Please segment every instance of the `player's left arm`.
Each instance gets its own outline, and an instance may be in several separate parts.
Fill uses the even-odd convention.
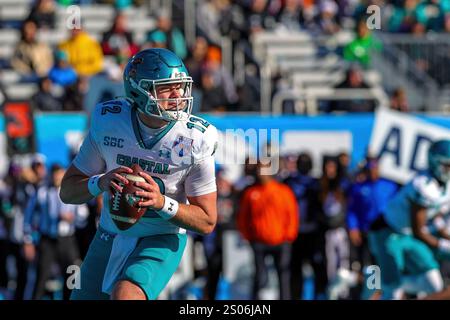
[[[412,204],[411,220],[411,224],[414,237],[424,242],[428,245],[432,247],[437,248],[440,240],[427,231],[427,208],[422,206],[417,203]]]
[[[438,214],[433,220],[433,224],[436,229],[439,236],[439,237],[450,240],[450,235],[447,230],[447,227],[445,219],[443,215],[444,214]]]
[[[177,214],[169,221],[183,228],[202,234],[208,234],[213,231],[217,221],[217,208],[216,204],[217,198],[217,192],[214,192],[199,196],[188,197],[190,205],[180,204]]]
[[[450,240],[440,237],[439,238],[430,233],[427,225],[429,221],[427,212],[429,208],[436,204],[437,199],[435,198],[435,194],[430,186],[428,177],[418,177],[413,182],[413,186],[416,192],[412,201],[411,214],[411,226],[414,237],[424,242],[429,246],[438,250],[446,254],[450,253]]]

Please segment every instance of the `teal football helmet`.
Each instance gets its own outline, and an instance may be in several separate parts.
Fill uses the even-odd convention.
[[[192,89],[192,78],[188,75],[188,71],[181,59],[169,50],[160,48],[153,48],[143,50],[132,57],[125,68],[123,77],[126,96],[131,99],[140,111],[147,115],[168,121],[175,121],[184,119],[191,113],[193,104]],[[161,99],[157,97],[156,87],[159,85],[170,85],[173,84],[181,84],[179,91],[181,97]],[[173,106],[176,104],[176,108],[172,108],[168,110],[161,106],[161,103],[166,101]]]
[[[430,147],[428,153],[428,163],[429,169],[433,176],[440,181],[444,183],[450,181],[450,140],[440,140],[433,143]]]

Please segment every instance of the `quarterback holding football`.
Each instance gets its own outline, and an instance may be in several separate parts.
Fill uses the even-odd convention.
[[[217,221],[214,154],[217,146],[217,131],[215,127],[201,118],[191,115],[193,101],[192,92],[192,80],[183,62],[173,53],[165,49],[153,48],[141,51],[130,59],[124,71],[124,82],[126,97],[98,104],[92,115],[90,129],[76,157],[67,171],[63,180],[60,195],[64,203],[81,204],[102,194],[104,203],[97,232],[81,267],[81,288],[72,290],[71,299],[96,299],[135,300],[156,299],[168,282],[180,263],[187,240],[186,229],[203,234],[211,233]]]

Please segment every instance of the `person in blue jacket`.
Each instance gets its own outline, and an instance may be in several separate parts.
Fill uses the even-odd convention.
[[[370,225],[376,220],[383,211],[388,203],[398,191],[399,187],[396,183],[380,177],[379,168],[379,164],[377,159],[368,157],[363,168],[365,179],[361,182],[357,182],[352,185],[348,197],[347,227],[351,244],[351,251],[350,255],[351,261],[351,269],[359,273],[364,272],[364,268],[374,263],[368,244],[368,233]],[[358,285],[352,293],[353,297],[359,299],[361,294],[361,287]]]

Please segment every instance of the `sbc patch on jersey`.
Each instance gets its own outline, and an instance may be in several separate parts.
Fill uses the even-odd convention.
[[[193,139],[188,138],[183,136],[177,136],[177,137],[173,144],[172,148],[172,152],[177,156],[181,158],[192,155],[191,154],[193,142]]]

